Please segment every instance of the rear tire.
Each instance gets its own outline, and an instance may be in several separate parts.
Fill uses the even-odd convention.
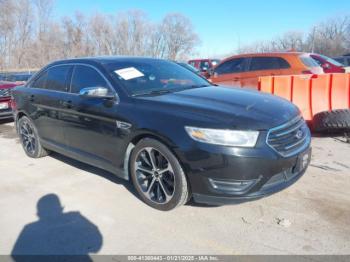
[[[150,206],[159,210],[166,211],[171,210],[186,203],[189,197],[189,189],[187,180],[183,170],[179,162],[173,153],[163,144],[156,140],[148,138],[145,138],[138,142],[131,154],[130,159],[130,175],[135,188],[143,201]]]
[[[341,110],[337,110],[321,112],[317,114],[313,117],[313,130],[316,132],[348,132],[350,129],[350,110],[348,109],[343,109]]]
[[[28,117],[24,116],[18,120],[18,132],[22,146],[25,152],[29,157],[34,158],[40,158],[48,155],[48,151],[43,148],[40,141],[37,130],[34,124]]]

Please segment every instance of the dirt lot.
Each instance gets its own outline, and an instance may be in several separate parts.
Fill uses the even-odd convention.
[[[63,252],[86,252],[102,254],[350,254],[350,144],[343,143],[341,138],[313,137],[313,160],[305,176],[287,190],[261,200],[237,205],[217,207],[210,207],[190,204],[170,212],[162,212],[152,209],[141,202],[127,183],[108,173],[56,154],[37,160],[26,157],[15,134],[12,123],[0,124],[0,172],[1,176],[0,191],[0,254],[10,254],[16,242],[17,251],[40,243],[41,248],[51,252],[53,243],[58,245]],[[47,194],[56,194],[64,208],[63,213],[53,219],[50,214],[61,213],[52,197]],[[21,230],[26,226],[25,232],[20,236]]]

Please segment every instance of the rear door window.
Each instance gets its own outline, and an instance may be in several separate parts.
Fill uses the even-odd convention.
[[[284,59],[280,57],[253,57],[252,59],[251,57],[250,70],[251,71],[268,70],[279,69],[283,69],[290,68],[290,66],[288,62]]]
[[[246,59],[244,58],[237,58],[225,62],[216,67],[214,73],[218,75],[234,73],[237,73],[245,71],[245,63]]]
[[[110,90],[109,86],[106,80],[102,77],[100,73],[98,72],[93,68],[89,66],[80,65],[76,65],[74,70],[73,73],[71,84],[71,92],[74,93],[79,93],[81,89],[91,87],[100,87],[107,88]]]

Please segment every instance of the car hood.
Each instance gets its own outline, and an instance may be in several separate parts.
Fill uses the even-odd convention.
[[[238,88],[230,88],[210,86],[211,87],[196,88],[177,92],[154,96],[139,97],[139,99],[146,101],[151,102],[152,108],[158,108],[164,112],[172,113],[178,117],[182,116],[195,119],[194,121],[210,122],[211,123],[198,123],[203,125],[209,124],[213,127],[242,129],[247,130],[266,130],[284,123],[299,115],[299,111],[296,106],[284,99],[272,95],[266,94],[253,90]]]

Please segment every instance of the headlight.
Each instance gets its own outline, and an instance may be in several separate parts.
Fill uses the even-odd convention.
[[[191,138],[197,141],[212,144],[241,147],[254,147],[256,144],[259,135],[259,131],[241,131],[231,130],[211,129],[192,127],[185,127],[185,129]]]

